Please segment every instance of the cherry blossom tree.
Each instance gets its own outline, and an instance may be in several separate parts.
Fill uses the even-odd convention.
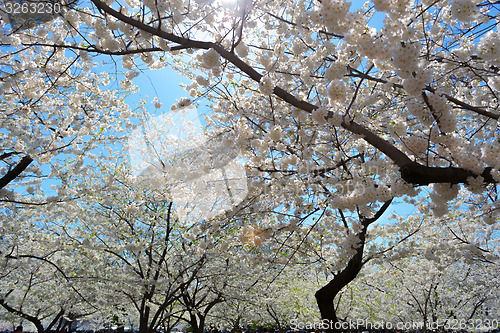
[[[460,193],[475,212],[497,224],[500,211],[496,205],[499,178],[498,103],[499,76],[498,3],[493,1],[465,0],[412,1],[376,0],[357,10],[350,10],[351,3],[342,0],[273,2],[242,0],[229,4],[222,1],[175,1],[162,4],[150,1],[93,1],[67,13],[55,24],[41,26],[32,34],[16,34],[4,37],[9,45],[30,49],[39,47],[83,54],[105,54],[122,57],[122,67],[130,71],[126,79],[134,77],[137,59],[154,70],[168,65],[167,56],[174,60],[172,65],[194,82],[186,88],[195,102],[205,97],[213,101],[211,118],[207,121],[211,130],[233,142],[244,152],[249,178],[248,200],[260,203],[257,214],[273,216],[259,226],[244,230],[246,241],[258,246],[267,238],[283,231],[294,233],[318,214],[324,214],[329,222],[320,227],[342,246],[332,269],[334,279],[316,294],[322,317],[337,321],[333,300],[343,287],[354,279],[362,268],[366,239],[370,237],[370,227],[388,208],[394,198],[402,197],[414,203],[422,188],[431,189],[432,212],[439,217],[446,213],[449,201]],[[125,80],[121,86],[128,87],[131,80]],[[383,18],[382,24],[370,23]]]
[[[454,212],[439,218],[428,215],[418,215],[407,217],[397,217],[400,225],[403,220],[419,226],[419,231],[394,251],[384,253],[381,257],[374,259],[352,285],[342,293],[346,296],[341,301],[339,312],[341,317],[351,319],[362,318],[371,323],[388,323],[395,326],[399,323],[416,324],[410,327],[403,327],[399,329],[442,329],[460,323],[468,329],[476,329],[483,323],[491,326],[491,321],[486,324],[487,317],[482,309],[487,309],[491,299],[495,299],[498,292],[498,282],[494,272],[498,269],[499,250],[497,225],[478,220],[471,209],[462,210],[457,208]],[[391,233],[392,237],[401,232],[395,229]]]
[[[369,273],[359,279],[354,285],[357,286],[352,291],[354,302],[350,306],[350,318],[363,318],[367,328],[375,323],[383,323],[382,327],[411,330],[460,329],[472,330],[477,329],[494,329],[498,325],[487,314],[489,301],[498,298],[498,280],[494,272],[498,269],[497,265],[486,264],[477,262],[469,263],[453,262],[446,265],[439,264],[433,260],[419,257],[414,257],[387,262],[371,269],[366,269]]]
[[[1,277],[0,281],[2,292],[0,296],[0,305],[3,309],[2,314],[12,317],[17,318],[18,322],[29,322],[34,326],[38,333],[53,331],[73,330],[75,320],[95,312],[95,308],[89,307],[88,288],[86,291],[83,285],[75,282],[78,278],[73,273],[78,265],[78,262],[55,235],[46,230],[42,231],[29,226],[33,222],[29,222],[21,214],[14,216],[2,215],[3,222],[2,233]]]
[[[122,321],[136,313],[138,318],[137,324],[140,332],[152,332],[162,327],[170,315],[169,311],[179,299],[185,285],[190,285],[205,261],[203,256],[190,249],[183,238],[184,229],[179,224],[173,213],[172,204],[161,192],[137,187],[120,174],[106,176],[107,184],[102,184],[101,176],[99,172],[93,184],[101,184],[101,188],[88,196],[78,206],[71,203],[61,206],[61,210],[77,209],[68,214],[59,212],[61,223],[70,227],[88,280],[94,281],[101,288],[102,299],[107,299],[102,306],[110,309],[109,316]],[[102,188],[107,189],[103,196]],[[175,325],[175,321],[170,324]]]
[[[57,187],[57,183],[63,183],[67,173],[83,173],[89,157],[98,145],[106,142],[110,145],[130,124],[129,118],[132,114],[124,101],[124,93],[108,87],[112,81],[112,73],[98,73],[93,69],[98,65],[91,58],[81,53],[45,46],[29,47],[24,46],[20,43],[24,36],[46,40],[52,32],[42,27],[36,29],[36,34],[26,31],[10,32],[4,21],[0,33],[0,56],[2,63],[0,73],[1,93],[0,97],[2,140],[0,151],[0,161],[2,165],[2,175],[0,179],[0,188],[2,192],[2,201],[39,204],[63,199],[63,193],[54,196],[52,191],[42,190],[45,179],[54,179],[49,184]],[[55,34],[51,37],[65,39],[64,35]],[[66,197],[75,197],[76,193],[67,193]],[[62,24],[54,23],[56,27],[62,28]]]
[[[128,150],[124,146],[116,161],[100,161],[97,167],[87,171],[87,177],[83,179],[76,175],[68,179],[68,184],[82,195],[76,200],[60,202],[46,216],[55,226],[67,231],[68,242],[73,244],[68,250],[78,258],[79,266],[77,273],[81,283],[94,285],[99,296],[93,299],[93,305],[101,310],[99,314],[103,313],[121,323],[132,317],[140,332],[153,332],[159,329],[171,330],[177,324],[186,322],[197,332],[203,332],[207,316],[214,306],[239,293],[240,279],[249,264],[243,261],[241,267],[228,249],[232,247],[242,247],[238,234],[230,223],[230,217],[200,221],[194,224],[188,223],[178,217],[172,199],[171,187],[165,186],[164,182],[152,183],[150,174],[135,175],[123,152]],[[154,176],[165,177],[170,174],[166,173]]]
[[[294,326],[299,327],[299,323],[313,323],[318,321],[319,315],[314,296],[315,291],[327,281],[328,274],[318,274],[316,270],[311,270],[308,264],[283,265],[280,260],[272,260],[272,256],[268,257],[262,254],[268,251],[261,250],[257,256],[264,260],[255,260],[249,267],[240,264],[233,266],[230,271],[233,276],[233,291],[227,289],[225,302],[215,306],[213,311],[209,316],[208,320],[209,325],[222,329],[229,329],[234,330],[243,329],[248,326],[277,329],[283,332]],[[253,248],[251,252],[257,252],[257,248]],[[243,250],[248,252],[248,248]]]

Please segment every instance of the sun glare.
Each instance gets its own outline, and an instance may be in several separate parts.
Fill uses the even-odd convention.
[[[222,5],[227,6],[232,5],[236,5],[236,4],[238,0],[218,0],[220,1]]]

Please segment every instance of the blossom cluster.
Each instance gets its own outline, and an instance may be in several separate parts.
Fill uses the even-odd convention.
[[[249,50],[248,46],[242,42],[240,42],[236,47],[235,49],[238,55],[243,58],[248,56]]]
[[[426,126],[430,126],[434,121],[434,119],[430,111],[424,104],[420,99],[412,98],[406,102],[406,110],[407,110],[409,114],[413,115],[416,119],[424,125]]]
[[[496,66],[500,66],[500,34],[496,31],[492,30],[485,34],[485,35],[480,41],[478,46],[481,58],[488,62],[492,65]]]
[[[329,81],[342,79],[347,72],[345,63],[339,62],[334,62],[329,65],[329,66],[325,71],[325,76],[324,74],[325,79]]]
[[[213,48],[208,49],[210,50],[205,51],[202,55],[202,63],[204,67],[210,69],[215,68],[219,66],[219,62],[220,56]]]
[[[459,194],[460,186],[456,184],[453,185],[449,184],[432,184],[433,191],[430,195],[432,202],[431,209],[434,215],[438,217],[445,215],[448,211],[448,202],[455,198]]]
[[[428,145],[428,140],[424,138],[420,137],[416,135],[411,135],[404,140],[405,144],[412,153],[418,156],[425,153],[427,151]]]
[[[482,161],[488,165],[500,170],[500,148],[498,145],[486,144],[481,149],[481,157]]]
[[[455,130],[456,126],[456,119],[451,111],[451,107],[447,100],[444,96],[437,93],[428,93],[427,96],[432,112],[438,123],[441,132],[445,133],[449,133]]]
[[[344,116],[341,114],[337,112],[334,112],[328,119],[328,123],[331,125],[338,127],[340,127],[342,123],[344,120]],[[349,120],[348,116],[346,116],[347,118],[347,120]]]
[[[450,4],[451,4],[451,13],[452,17],[458,20],[463,22],[467,22],[474,18],[478,14],[478,9],[477,5],[470,0],[452,0]]]
[[[337,32],[341,29],[340,24],[346,16],[348,14],[351,3],[349,2],[338,0],[327,0],[321,2],[321,6],[318,13],[321,20],[321,23],[331,31],[333,32]]]
[[[280,140],[282,136],[282,132],[281,127],[277,126],[274,126],[269,132],[269,138],[274,141],[276,142]]]
[[[381,38],[377,38],[376,33],[373,29],[366,29],[369,30],[359,34],[351,34],[346,36],[346,42],[352,43],[352,44],[357,46],[358,52],[362,55],[371,59],[375,60],[385,61],[389,59],[391,55],[391,49]]]
[[[344,209],[356,206],[362,206],[377,202],[384,202],[389,200],[394,197],[398,197],[403,195],[414,196],[419,193],[409,184],[401,180],[395,180],[390,186],[382,185],[375,185],[374,183],[361,181],[354,183],[348,183],[345,187],[338,184],[333,187],[337,190],[336,195],[330,200],[330,207],[335,208]]]
[[[347,88],[345,84],[342,80],[332,80],[328,86],[327,89],[327,93],[329,98],[333,101],[341,101],[345,100],[347,93]]]
[[[452,152],[453,157],[457,160],[458,165],[467,170],[470,170],[476,174],[480,174],[484,171],[484,166],[481,162],[480,155],[475,153],[474,151],[469,150],[464,147],[449,147]]]
[[[404,79],[403,86],[406,91],[409,95],[416,96],[421,96],[422,91],[431,80],[431,77],[428,71],[419,70],[415,74]]]
[[[326,107],[321,107],[312,111],[312,117],[315,122],[319,124],[325,124],[326,122],[326,118],[328,114],[328,111]]]
[[[418,43],[399,42],[394,45],[391,50],[392,55],[393,59],[393,64],[396,68],[407,71],[414,71],[418,70],[418,62],[417,62],[420,50]]]
[[[183,97],[178,100],[176,104],[173,104],[170,108],[172,111],[176,111],[184,109],[186,107],[190,106],[192,103],[191,99],[186,97]]]
[[[380,12],[386,12],[386,13],[390,11],[390,1],[386,0],[372,0],[373,3],[376,10]]]
[[[272,79],[268,76],[264,76],[260,79],[259,86],[259,91],[264,95],[269,96],[273,94],[274,88],[275,87]]]

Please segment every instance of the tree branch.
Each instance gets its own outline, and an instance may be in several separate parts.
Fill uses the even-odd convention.
[[[2,189],[6,186],[12,181],[16,178],[32,163],[33,159],[29,156],[24,156],[21,160],[15,167],[7,172],[7,174],[0,179],[0,189]]]
[[[402,177],[407,182],[418,185],[427,185],[431,183],[466,183],[468,177],[475,177],[479,176],[467,170],[457,167],[442,168],[438,167],[428,167],[414,162],[405,154],[390,143],[360,124],[350,120],[345,119],[340,126],[352,133],[361,135],[363,139],[390,158],[400,169]],[[236,55],[215,42],[204,42],[181,37],[146,24],[115,10],[99,0],[92,0],[93,4],[100,10],[136,28],[181,45],[186,48],[205,49],[213,48],[217,53],[255,81],[259,83],[263,76],[252,67]],[[273,90],[274,95],[291,105],[310,113],[319,107],[306,101],[297,99],[294,95],[277,86]],[[486,168],[482,175],[485,183],[496,183],[491,174],[491,168]],[[351,72],[355,72],[359,77],[386,83],[383,79],[374,78],[351,68]],[[475,108],[464,103],[463,107],[476,112]],[[332,117],[334,113],[330,112],[326,118]],[[433,91],[431,87],[425,90]],[[450,100],[456,103],[459,100]]]

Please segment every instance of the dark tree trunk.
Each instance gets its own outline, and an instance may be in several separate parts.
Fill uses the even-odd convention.
[[[351,258],[346,267],[342,271],[335,275],[333,279],[326,285],[320,289],[314,294],[319,308],[322,319],[328,323],[328,331],[332,332],[337,330],[334,329],[338,319],[334,303],[334,299],[342,289],[355,279],[361,269],[365,240],[366,232],[368,224],[363,224],[363,229],[358,235],[360,240],[360,244],[356,251],[355,255]]]
[[[150,308],[147,306],[145,306],[144,310],[141,314],[140,312],[139,325],[139,333],[151,333],[152,331],[151,326],[150,328],[149,322]]]
[[[203,333],[204,329],[204,319],[203,317],[198,321],[195,314],[191,314],[190,317],[190,324],[194,333]]]
[[[315,297],[318,305],[323,323],[327,323],[326,331],[331,332],[340,331],[340,329],[334,329],[336,328],[335,324],[339,322],[334,303],[335,298],[341,290],[356,278],[363,265],[363,255],[366,238],[366,233],[369,225],[376,221],[387,209],[391,205],[392,199],[383,204],[383,205],[375,215],[371,218],[360,217],[361,219],[362,229],[357,235],[360,242],[355,254],[352,256],[347,265],[343,270],[334,275],[334,277],[330,282],[315,293]]]

